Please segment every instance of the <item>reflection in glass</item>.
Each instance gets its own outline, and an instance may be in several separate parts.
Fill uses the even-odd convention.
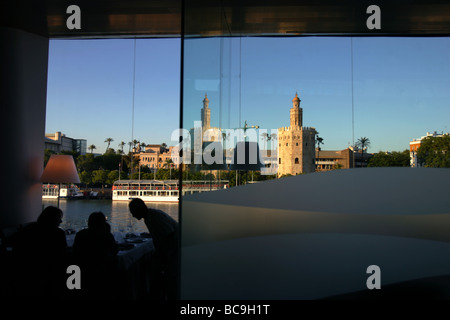
[[[346,159],[346,168],[359,167],[358,162],[350,161],[360,155],[361,167],[376,152],[405,151],[412,139],[423,136],[428,132],[448,132],[450,85],[448,57],[450,53],[449,38],[317,37],[272,37],[185,38],[183,93],[183,127],[190,139],[186,146],[191,162],[183,164],[187,170],[183,178],[190,179],[201,172],[205,142],[222,142],[229,170],[220,172],[220,178],[229,180],[230,191],[213,191],[203,196],[184,196],[182,206],[182,248],[181,297],[201,299],[208,297],[231,298],[241,297],[235,288],[239,285],[253,295],[244,298],[273,298],[272,289],[284,288],[282,297],[315,287],[303,288],[301,283],[296,283],[297,271],[303,264],[292,266],[292,252],[288,248],[304,248],[299,236],[314,228],[303,222],[299,224],[300,213],[277,210],[283,203],[293,210],[315,210],[314,202],[301,197],[310,190],[299,182],[307,181],[320,197],[316,203],[326,203],[331,196],[320,192],[322,188],[314,171],[343,169],[335,160],[336,154]],[[266,170],[241,173],[230,169],[233,153],[238,142],[258,141]],[[343,196],[334,211],[347,213],[355,202],[354,193],[363,193],[365,181],[356,181],[352,184],[334,186],[334,192]],[[285,178],[270,182],[264,180],[305,173],[306,178],[294,180]],[[355,143],[363,137],[370,139],[370,147],[358,149]],[[358,177],[356,169],[346,169],[340,177],[349,172]],[[259,181],[256,185],[242,185],[251,182]],[[302,206],[305,202],[311,204],[307,209]],[[218,266],[214,261],[220,261],[225,264]],[[205,99],[209,109],[205,114]],[[295,166],[301,166],[301,171],[295,171]],[[263,279],[254,274],[264,274]],[[276,189],[285,191],[282,195]]]

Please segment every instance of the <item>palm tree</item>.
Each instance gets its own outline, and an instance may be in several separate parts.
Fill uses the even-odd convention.
[[[128,154],[130,158],[130,176],[133,172],[133,161],[134,155],[131,154],[131,147],[133,146],[133,142],[128,142],[129,147],[129,151]]]
[[[139,144],[139,140],[134,139],[132,142],[134,151],[135,153],[137,150],[135,148],[136,148],[136,145]]]
[[[95,148],[96,150],[96,146],[93,144],[91,144],[88,148],[91,152],[92,153]]]
[[[261,135],[263,139],[264,143],[265,141],[264,145],[264,149],[266,154],[267,154],[267,150],[266,143],[269,139],[270,141],[270,138],[267,132],[263,132]]]
[[[166,166],[170,169],[170,173],[169,180],[171,179],[171,171],[173,162],[172,159],[168,158],[165,161],[164,166]]]
[[[323,144],[323,138],[319,137],[318,134],[319,134],[317,131],[316,135],[317,151],[318,151],[317,156],[318,160],[319,159],[319,155],[320,151],[321,150],[320,145]]]
[[[109,137],[107,138],[106,138],[104,142],[108,143],[107,144],[107,146],[106,150],[108,150],[110,146],[110,144],[113,140],[114,142],[113,138]]]
[[[369,138],[365,137],[362,137],[358,139],[356,144],[361,150],[361,167],[363,167],[364,153],[364,151],[370,147],[370,142]]]
[[[120,149],[122,152],[123,154],[123,148],[126,143],[123,141],[122,140],[119,144]]]
[[[277,133],[272,133],[269,138],[269,140],[276,140],[278,137]],[[275,145],[275,149],[272,145],[272,142],[271,144],[271,148],[272,150],[276,150],[276,143]]]

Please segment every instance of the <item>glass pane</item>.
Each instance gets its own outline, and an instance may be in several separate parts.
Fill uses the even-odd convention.
[[[267,164],[278,164],[275,176],[266,175],[260,170],[222,170],[219,177],[229,179],[229,189],[202,193],[184,192],[182,204],[182,250],[181,297],[185,299],[288,298],[313,296],[315,288],[308,279],[299,275],[297,270],[305,265],[289,250],[305,246],[300,240],[304,235],[323,228],[322,223],[308,225],[302,218],[305,210],[312,214],[323,212],[351,212],[360,210],[363,205],[362,199],[354,200],[353,193],[363,194],[365,189],[357,186],[371,183],[356,181],[352,184],[339,184],[337,178],[329,185],[321,185],[321,175],[313,172],[348,169],[368,166],[374,153],[384,151],[406,154],[406,162],[401,166],[409,166],[409,142],[428,133],[438,135],[448,131],[446,120],[450,115],[447,106],[450,96],[450,65],[446,62],[450,52],[449,38],[317,37],[228,37],[224,31],[225,37],[185,39],[184,68],[183,126],[188,131],[195,127],[201,133],[205,124],[218,129],[220,133],[257,126],[246,133],[246,139],[257,141]],[[196,162],[182,178],[186,181],[198,176],[217,180],[217,175],[200,168],[207,154],[204,143],[198,142],[191,158]],[[230,165],[238,142],[244,140],[243,135],[235,134],[232,140],[222,139],[224,148],[231,151],[226,156]],[[292,183],[292,179],[283,176],[304,174],[305,185]],[[200,121],[207,102],[211,121]],[[369,205],[383,212],[393,210],[378,203]],[[332,206],[327,199],[333,199],[339,203]],[[357,209],[351,204],[355,201],[362,205]],[[283,288],[282,292],[273,293],[276,288]],[[336,239],[345,242],[347,238],[343,236]],[[331,229],[340,230],[337,223]],[[328,253],[323,259],[331,259]]]

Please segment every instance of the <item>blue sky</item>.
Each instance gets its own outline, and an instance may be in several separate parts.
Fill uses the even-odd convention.
[[[199,118],[205,92],[210,100],[212,125],[224,128],[241,128],[245,120],[251,125],[257,125],[268,130],[289,125],[289,112],[294,95],[298,92],[303,110],[303,125],[315,127],[324,141],[323,149],[334,150],[345,149],[352,141],[352,79],[351,40],[347,37],[251,38],[226,38],[190,39],[185,41],[184,98],[184,127],[189,130]],[[71,137],[88,139],[87,143],[97,145],[95,152],[103,152],[106,146],[104,139],[111,136],[114,140],[111,146],[115,149],[120,141],[129,142],[132,138],[149,143],[177,144],[171,138],[171,133],[179,126],[180,76],[180,39],[137,39],[136,44],[136,80],[134,100],[134,127],[132,117],[134,39],[119,39],[115,40],[50,40],[47,117],[46,132],[61,131]],[[448,124],[450,117],[450,38],[399,38],[353,37],[353,73],[354,139],[364,136],[371,140],[370,152],[402,150],[409,148],[409,141],[434,131],[449,131]]]

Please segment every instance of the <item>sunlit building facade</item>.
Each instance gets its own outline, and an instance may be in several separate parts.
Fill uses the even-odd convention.
[[[315,171],[315,138],[317,133],[314,127],[303,127],[303,117],[302,119],[303,110],[300,106],[301,101],[297,93],[292,101],[293,105],[290,111],[290,127],[283,127],[278,129],[278,177],[289,174],[291,175],[295,175],[303,173],[310,173]]]
[[[86,154],[87,147],[87,143],[86,139],[76,139],[68,137],[64,134],[60,132],[53,133],[49,133],[45,134],[45,138],[44,141],[45,145],[44,149],[50,150],[56,153],[59,153],[63,151],[73,151],[78,153],[82,155]]]

